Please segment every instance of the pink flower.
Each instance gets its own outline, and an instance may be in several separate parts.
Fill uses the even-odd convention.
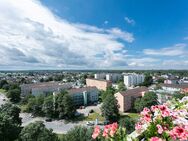
[[[105,126],[103,131],[103,135],[102,136],[107,138],[108,136],[109,127],[107,126]]]
[[[162,141],[162,139],[157,137],[152,137],[152,139],[151,137],[149,141]]]
[[[162,134],[163,130],[162,126],[158,124],[157,123],[158,133],[161,134]]]
[[[151,111],[154,112],[156,112],[154,111],[158,109],[158,105],[154,105],[156,106],[151,106]]]
[[[150,111],[150,109],[148,108],[144,108],[142,112],[140,113],[143,115],[145,115],[149,113]]]
[[[171,138],[175,140],[176,139],[183,140],[187,140],[188,138],[188,132],[185,128],[184,130],[184,127],[177,126],[173,128],[170,132],[170,134]]]
[[[146,116],[145,114],[143,120],[147,122],[151,122],[151,115],[150,114],[146,114]]]
[[[99,136],[100,132],[100,127],[98,126],[96,126],[92,135],[92,138],[95,139]]]
[[[137,124],[136,122],[135,129],[136,130],[141,130],[142,129],[142,125],[139,121]]]

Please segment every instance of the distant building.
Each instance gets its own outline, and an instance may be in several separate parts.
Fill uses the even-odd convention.
[[[186,93],[188,92],[188,84],[162,84],[161,86],[163,90],[165,90],[171,93],[179,92]]]
[[[178,84],[179,80],[180,79],[166,79],[165,81],[164,79],[164,84]]]
[[[72,96],[74,103],[76,106],[87,105],[92,104],[96,102],[98,102],[98,98],[99,90],[95,87],[85,87],[81,88],[76,88],[68,90],[68,93]]]
[[[127,74],[129,75],[125,75],[124,78],[124,83],[126,87],[129,87],[141,84],[143,81],[144,83],[144,77],[145,79],[144,75],[136,74]]]
[[[148,91],[147,87],[137,87],[139,88],[129,89],[129,90],[116,93],[115,96],[117,100],[119,105],[119,109],[121,112],[125,112],[131,109],[134,103],[133,103],[137,97],[138,98],[144,96],[145,93],[148,92]]]
[[[106,74],[106,80],[109,81],[116,82],[121,79],[122,79],[122,74],[114,73],[109,73],[111,74]]]
[[[24,96],[31,94],[35,96],[40,95],[51,93],[55,92],[56,91],[60,91],[62,89],[69,89],[73,86],[72,85],[68,83],[65,83],[61,84],[63,83],[53,82],[44,82],[42,83],[26,84],[24,84],[20,86],[21,88],[21,95]]]
[[[94,78],[97,79],[106,79],[106,74],[104,73],[96,73],[98,74],[94,74]]]
[[[111,81],[102,80],[92,79],[86,79],[86,85],[89,86],[94,86],[98,88],[96,89],[102,90],[106,90],[107,88],[108,87],[112,85]]]

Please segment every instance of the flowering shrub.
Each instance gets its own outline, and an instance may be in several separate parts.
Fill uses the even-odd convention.
[[[188,97],[185,97],[181,99],[183,100],[175,100],[169,101],[166,103],[162,105],[157,105],[153,106],[149,109],[150,108],[144,108],[142,112],[140,113],[141,117],[135,126],[135,131],[129,135],[126,135],[125,130],[124,128],[118,127],[118,123],[109,124],[111,125],[106,125],[102,131],[99,127],[100,126],[96,126],[92,135],[93,139],[103,140],[120,141],[124,141],[129,140],[131,141],[136,140],[157,141],[171,141],[175,140],[186,141],[188,140]]]

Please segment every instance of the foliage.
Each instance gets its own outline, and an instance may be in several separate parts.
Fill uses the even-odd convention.
[[[110,121],[113,122],[118,120],[120,115],[119,114],[118,103],[115,97],[113,96],[115,95],[109,94],[105,99],[101,107],[101,111],[103,116],[106,118],[105,119]]]
[[[151,85],[153,82],[152,76],[150,75],[145,75],[144,82],[141,84],[139,85],[143,86],[147,86],[147,87]]]
[[[157,82],[160,83],[164,83],[164,81],[165,79],[161,77],[158,79],[157,78]]]
[[[119,123],[120,126],[126,128],[127,132],[128,133],[129,133],[133,132],[135,128],[133,127],[135,127],[135,123],[136,123],[134,119],[127,116],[127,117],[120,118]]]
[[[52,132],[52,129],[48,130],[50,129],[45,128],[45,125],[40,121],[38,121],[34,123],[31,123],[22,129],[21,133],[20,134],[20,140],[23,141],[58,141],[58,138],[56,134]]]
[[[54,116],[54,107],[53,96],[51,95],[47,97],[44,99],[43,107],[42,105],[42,110],[45,116],[51,118],[55,117]]]
[[[38,96],[29,98],[26,110],[27,112],[31,112],[33,115],[38,116],[42,116],[43,114],[42,108],[44,101],[44,96],[40,95]]]
[[[5,104],[0,107],[0,140],[5,141],[11,141],[17,139],[21,130],[21,118],[19,117],[20,109],[16,106],[12,105],[8,103],[9,104]]]
[[[62,100],[63,104],[64,112],[64,116],[68,118],[73,118],[76,111],[76,109],[73,103],[73,101],[70,95],[66,94],[65,94],[63,98],[63,102]]]
[[[0,89],[3,88],[4,84],[5,85],[9,83],[5,80],[1,80],[0,83]]]
[[[126,87],[124,83],[123,82],[119,82],[118,85],[118,91],[125,91],[126,89]]]
[[[147,94],[146,92],[142,98],[140,98],[136,99],[134,103],[134,108],[138,111],[136,112],[141,112],[139,111],[143,110],[144,107],[148,107],[149,108],[153,105],[154,105],[158,104],[157,97],[157,95],[153,92],[147,92]]]
[[[112,87],[108,87],[106,91],[101,91],[101,97],[103,102],[107,96],[108,95],[114,95],[115,91],[116,90]]]
[[[89,128],[81,126],[77,126],[75,127],[69,131],[68,130],[67,134],[63,135],[60,139],[62,141],[92,141],[92,136],[91,138],[93,130],[92,128]]]
[[[8,91],[7,96],[10,100],[10,101],[14,103],[18,103],[21,99],[20,94],[20,89],[19,89],[15,88],[17,89],[12,89]]]

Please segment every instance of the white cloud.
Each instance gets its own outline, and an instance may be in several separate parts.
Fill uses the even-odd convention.
[[[72,23],[65,20],[55,15],[46,7],[41,4],[40,1],[34,0],[20,0],[19,2],[11,0],[4,1],[0,1],[0,56],[1,60],[0,65],[1,68],[20,68],[24,69],[31,68],[63,68],[106,68],[115,66],[119,65],[126,65],[125,54],[126,52],[124,44],[118,39],[130,43],[134,41],[134,37],[133,34],[122,30],[118,28],[104,29],[84,24],[76,23]]]
[[[163,56],[177,56],[187,54],[187,50],[186,52],[185,48],[187,45],[183,43],[179,43],[181,44],[176,44],[170,47],[163,48],[154,50],[155,49],[144,49],[144,54],[148,55]]]
[[[127,17],[124,18],[127,23],[133,25],[135,25],[135,21],[134,20]]]

